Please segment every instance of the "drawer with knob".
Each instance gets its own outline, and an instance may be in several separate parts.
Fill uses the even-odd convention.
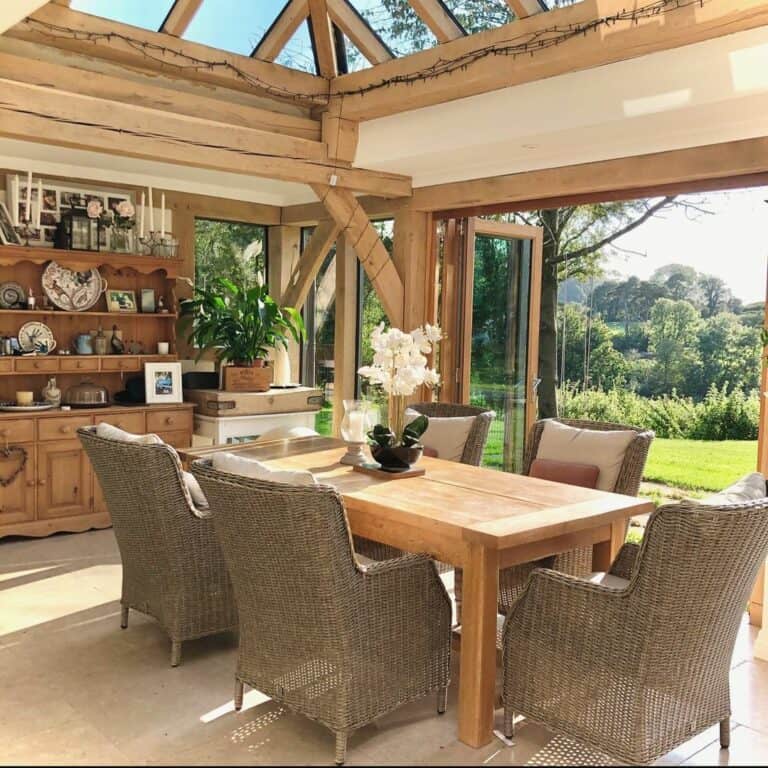
[[[0,357],[0,373],[8,373],[12,372],[13,368],[13,359],[10,357]]]
[[[15,358],[15,371],[18,373],[54,373],[59,371],[59,361],[57,358],[49,357],[30,357],[26,358]]]
[[[136,371],[141,370],[141,361],[139,357],[131,357],[115,356],[102,358],[102,371]]]
[[[143,434],[147,431],[145,427],[145,417],[143,413],[110,413],[95,417],[95,423],[104,422],[111,425],[128,432],[136,434]]]
[[[193,422],[192,413],[188,410],[163,410],[161,411],[149,411],[147,414],[147,431],[155,433],[174,431],[185,431],[192,432]]]
[[[91,416],[65,416],[67,417],[45,418],[38,419],[38,436],[40,441],[60,440],[71,438],[77,438],[77,429],[91,424]]]
[[[59,361],[61,372],[95,372],[99,370],[99,362],[98,358],[85,359],[79,358],[63,358]]]
[[[34,441],[34,421],[30,419],[0,419],[0,449],[4,449],[7,445]]]

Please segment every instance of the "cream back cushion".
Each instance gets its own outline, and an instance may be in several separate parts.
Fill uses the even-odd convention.
[[[429,417],[428,427],[421,439],[421,443],[426,447],[434,450],[440,459],[459,462],[462,457],[467,440],[477,417],[472,415],[464,417]],[[412,409],[406,409],[405,420],[407,424],[419,417],[419,413]]]
[[[157,435],[151,433],[142,435],[128,432],[105,422],[100,422],[96,428],[97,437],[122,442],[145,445],[161,445],[166,443]],[[178,467],[181,473],[187,498],[198,509],[207,509],[209,505],[205,496],[196,478],[190,473],[182,470],[180,460],[176,451],[171,447]]]
[[[745,476],[718,493],[701,499],[700,503],[705,505],[720,506],[762,499],[766,497],[766,477],[757,471]]]
[[[233,453],[214,453],[212,460],[212,466],[216,470],[245,477],[264,481],[281,483],[293,485],[313,485],[317,483],[311,472],[305,471],[274,470],[255,459],[239,456]]]
[[[628,447],[636,436],[636,432],[628,430],[606,431],[577,428],[551,420],[545,422],[537,452],[535,457],[564,462],[579,462],[592,464],[600,469],[596,488],[605,491],[614,491],[621,467]]]

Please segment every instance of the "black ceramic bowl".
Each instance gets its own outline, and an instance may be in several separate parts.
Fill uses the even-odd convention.
[[[393,447],[371,446],[371,453],[374,460],[380,464],[383,470],[391,472],[401,472],[406,471],[419,461],[423,452],[423,446],[419,445],[408,447],[403,446]]]

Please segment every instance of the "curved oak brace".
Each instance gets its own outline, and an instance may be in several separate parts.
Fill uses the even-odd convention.
[[[312,188],[321,200],[328,213],[333,220],[349,238],[353,247],[381,301],[390,323],[394,325],[402,325],[404,309],[404,284],[387,250],[358,200],[351,192],[343,189],[313,184]]]

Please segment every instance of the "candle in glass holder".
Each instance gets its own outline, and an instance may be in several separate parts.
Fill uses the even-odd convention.
[[[273,372],[273,385],[283,387],[290,385],[291,371],[290,360],[287,349],[280,344],[274,349]]]

